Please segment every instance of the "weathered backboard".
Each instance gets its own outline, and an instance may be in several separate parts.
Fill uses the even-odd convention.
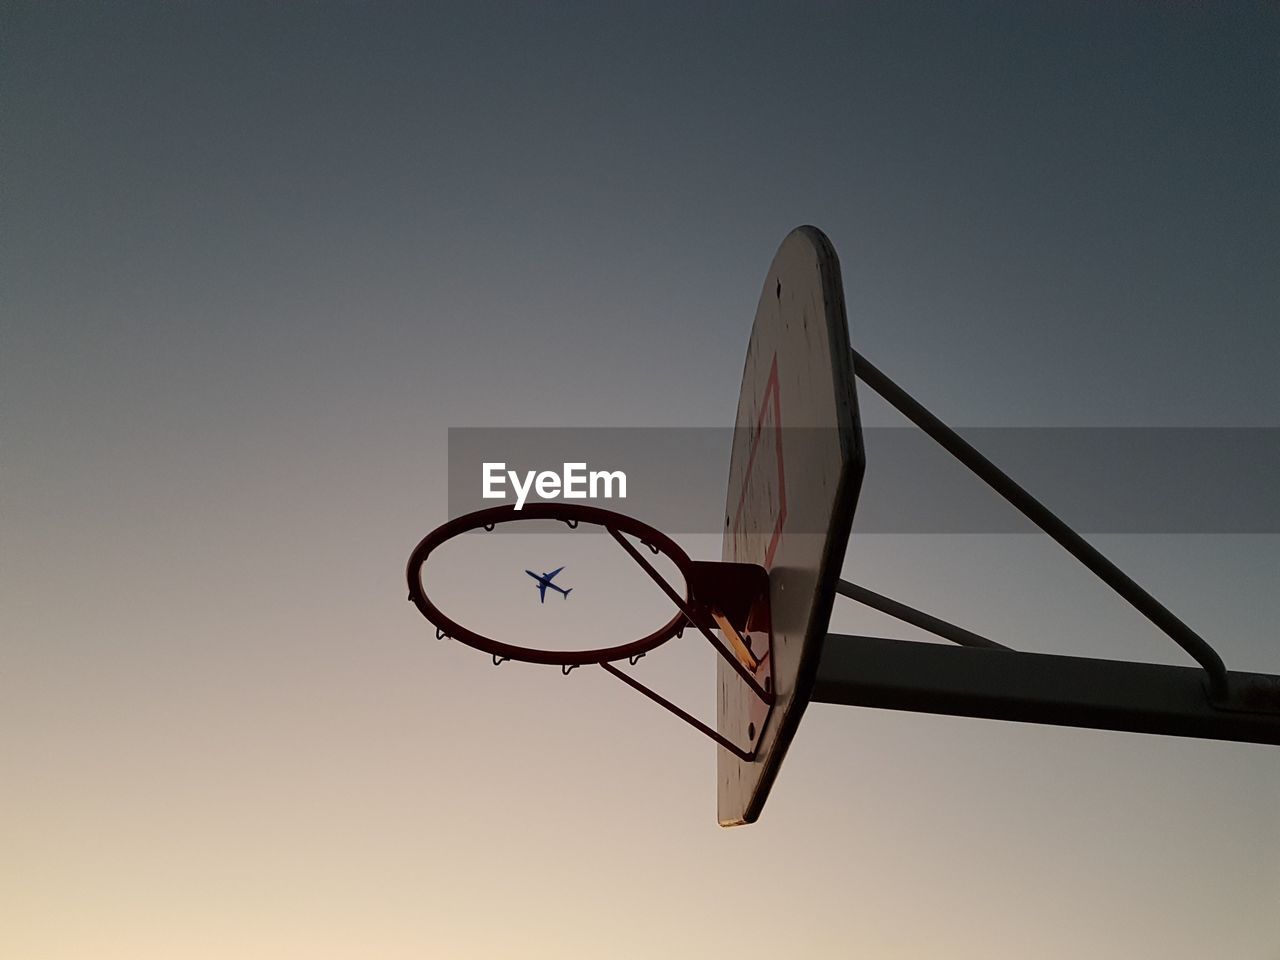
[[[758,305],[745,362],[730,464],[722,560],[760,564],[769,571],[773,642],[770,678],[777,702],[769,712],[725,661],[717,664],[717,720],[719,732],[737,744],[756,747],[754,760],[744,761],[722,748],[718,750],[718,819],[725,827],[756,821],[811,695],[863,474],[864,458],[841,276],[837,257],[829,240],[816,228],[804,225],[787,235],[771,264]]]

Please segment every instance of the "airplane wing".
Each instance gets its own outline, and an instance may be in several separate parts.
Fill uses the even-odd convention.
[[[548,581],[552,579],[560,573],[566,566],[561,566],[550,572],[543,575]]]

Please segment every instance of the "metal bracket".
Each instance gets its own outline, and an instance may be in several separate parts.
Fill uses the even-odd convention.
[[[767,629],[770,639],[768,573],[761,566],[691,560],[689,574],[689,602],[670,586],[651,564],[621,533],[611,527],[607,530],[632,558],[650,577],[738,675],[760,701],[771,706],[776,701],[769,682],[756,676],[764,670],[771,671],[770,649],[756,659],[756,669],[746,665],[749,661],[719,643],[710,631],[716,613],[722,614],[738,634],[736,638],[751,654],[750,641],[743,637],[748,630]]]
[[[765,715],[758,726],[751,724],[752,738],[757,744],[772,712],[775,699],[772,681],[772,631],[768,572],[762,567],[752,564],[692,560],[685,572],[689,601],[685,601],[630,542],[617,531],[609,527],[610,534],[651,578],[739,676],[766,708]],[[666,698],[608,662],[601,662],[601,667],[744,761],[751,762],[755,757],[755,747],[745,750]],[[752,648],[752,633],[765,636],[765,650],[759,654]],[[717,641],[711,631],[712,623],[719,627],[729,647]]]
[[[1227,712],[1254,714],[1280,715],[1280,676],[1232,671],[1228,695],[1224,698],[1213,697],[1210,691],[1210,702],[1216,709]]]

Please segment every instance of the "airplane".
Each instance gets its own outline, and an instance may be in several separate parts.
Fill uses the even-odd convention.
[[[537,581],[540,595],[540,602],[545,604],[545,594],[548,587],[558,592],[567,597],[573,588],[564,589],[550,582],[566,567],[562,566],[552,571],[539,575],[530,570],[525,571],[528,575]]]

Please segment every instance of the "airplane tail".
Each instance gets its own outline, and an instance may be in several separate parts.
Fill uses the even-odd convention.
[[[563,596],[567,598],[568,594],[571,592],[573,588],[568,588],[563,591]]]

